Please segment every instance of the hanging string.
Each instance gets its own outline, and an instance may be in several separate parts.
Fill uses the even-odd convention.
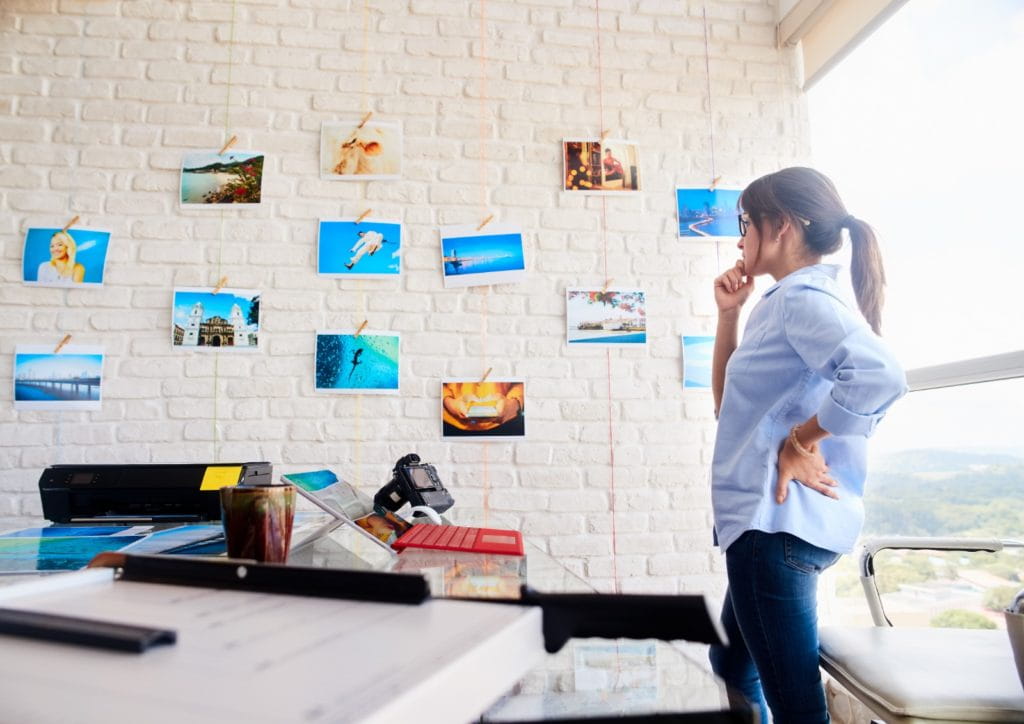
[[[480,72],[479,113],[479,140],[478,159],[480,198],[480,218],[484,219],[488,214],[488,159],[487,155],[489,98],[488,93],[487,17],[486,0],[480,0],[479,43]],[[480,318],[481,332],[481,342],[480,363],[481,371],[488,369],[488,315],[490,287],[485,285],[482,289]],[[483,526],[489,526],[490,511],[489,442],[481,441]]]
[[[370,110],[369,81],[369,25],[370,15],[369,0],[364,0],[361,9],[362,43],[361,54],[361,117],[365,119],[366,115]],[[354,466],[356,471],[355,480],[355,485],[360,488],[364,479],[363,470],[363,393],[356,394],[354,421],[354,429],[355,437],[353,447]],[[357,280],[356,290],[359,301],[360,319],[367,320],[367,300],[363,280]],[[366,198],[366,188],[364,184],[362,190],[364,201]]]
[[[711,171],[711,178],[716,180],[717,176],[715,154],[714,129],[714,119],[712,101],[712,94],[710,70],[710,53],[707,18],[706,7],[706,2],[702,10],[703,20],[706,80],[707,87],[708,119],[710,149]]]
[[[225,142],[230,136],[231,129],[230,122],[230,116],[232,97],[233,55],[235,38],[236,0],[232,0],[229,30],[226,93],[224,115],[224,136]],[[219,351],[214,353],[213,388],[213,408],[212,433],[214,462],[220,462],[219,407],[219,359],[220,355]],[[223,279],[222,269],[223,265],[223,246],[225,231],[225,210],[219,209],[219,234],[216,279]]]
[[[612,371],[611,350],[606,348],[607,406],[609,458],[610,488],[610,507],[612,550],[612,575],[614,592],[620,592],[620,586],[617,563],[616,497],[615,490],[615,442],[613,424]],[[595,22],[597,66],[599,135],[603,136],[606,127],[604,109],[602,44],[600,0],[595,0]],[[601,222],[600,227],[604,278],[601,284],[606,285],[610,276],[609,271],[608,253],[606,200],[603,195],[600,199],[601,209]]]

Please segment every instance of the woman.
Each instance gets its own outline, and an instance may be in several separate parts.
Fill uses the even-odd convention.
[[[50,249],[51,259],[39,265],[37,273],[37,283],[64,284],[80,283],[84,280],[85,270],[82,264],[75,261],[77,247],[73,237],[65,231],[58,231],[51,236]]]
[[[753,181],[740,196],[741,260],[714,281],[714,293],[719,312],[711,384],[719,421],[712,467],[712,492],[716,538],[725,555],[729,583],[721,617],[731,644],[711,649],[713,670],[759,708],[764,722],[769,707],[776,722],[828,722],[818,663],[816,588],[818,574],[851,549],[863,522],[862,498],[866,465],[866,440],[888,407],[906,392],[905,374],[879,336],[885,274],[873,229],[847,212],[830,180],[810,168],[788,168]],[[839,250],[845,228],[852,243],[851,275],[859,313],[847,302],[836,280],[838,267],[821,264],[821,257]],[[753,290],[755,277],[766,273],[776,280],[751,312],[741,345],[737,341],[738,312]]]

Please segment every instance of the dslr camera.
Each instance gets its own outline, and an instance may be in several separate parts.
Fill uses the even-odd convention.
[[[395,463],[391,480],[376,493],[373,500],[375,507],[392,512],[396,511],[407,502],[414,506],[426,506],[440,514],[454,506],[454,500],[441,481],[433,465],[421,462],[418,455],[412,453],[404,456]]]

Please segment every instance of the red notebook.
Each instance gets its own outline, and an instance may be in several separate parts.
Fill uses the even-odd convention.
[[[393,548],[400,551],[408,548],[412,548],[520,556],[524,556],[524,547],[521,532],[510,530],[443,525],[417,524],[391,544]]]

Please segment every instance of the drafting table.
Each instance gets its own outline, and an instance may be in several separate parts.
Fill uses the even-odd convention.
[[[135,655],[4,637],[0,666],[0,717],[5,721],[60,722],[104,722],[138,720],[150,722],[323,722],[470,721],[511,687],[544,654],[539,609],[433,599],[417,606],[263,594],[117,581],[111,569],[91,569],[0,588],[0,606],[176,628],[179,641]]]

